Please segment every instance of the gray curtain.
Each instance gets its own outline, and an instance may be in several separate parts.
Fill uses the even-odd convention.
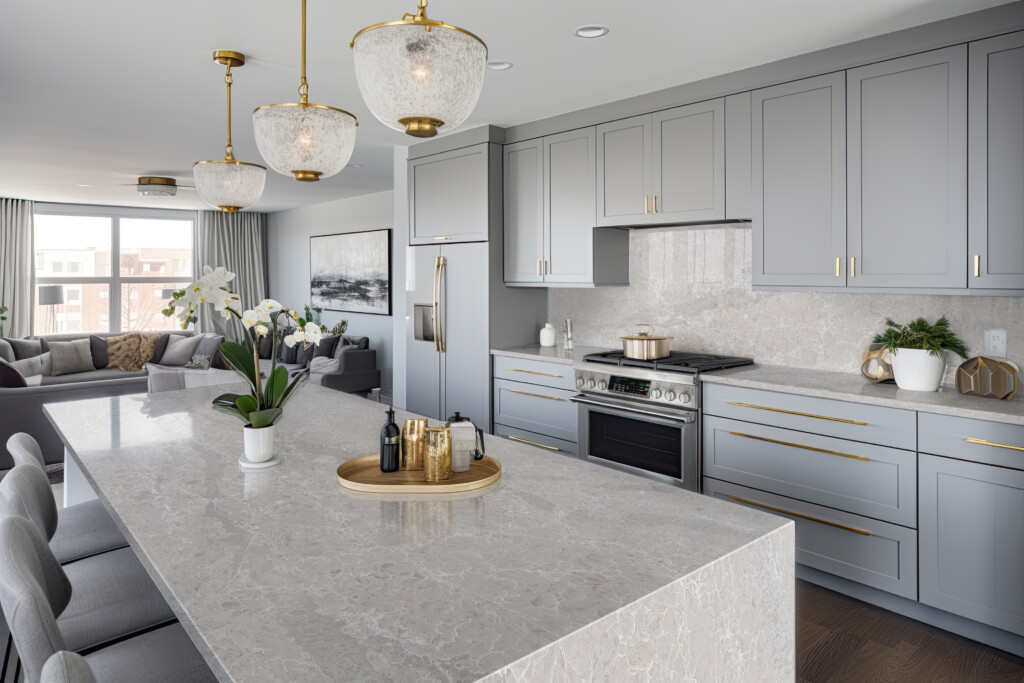
[[[18,338],[31,335],[33,269],[32,249],[33,241],[33,202],[26,200],[0,198],[0,306],[8,307],[7,320],[3,325],[3,336]]]
[[[194,266],[197,277],[201,275],[203,266],[217,267],[222,266],[237,275],[232,282],[232,291],[240,296],[242,308],[252,308],[267,296],[267,231],[265,214],[252,212],[227,213],[219,211],[200,211],[195,233]],[[228,323],[209,306],[204,306],[200,312],[196,326],[198,331],[223,334],[230,338],[239,339],[240,329],[236,321]]]

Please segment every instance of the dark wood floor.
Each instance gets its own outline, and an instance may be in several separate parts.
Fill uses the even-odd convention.
[[[929,626],[803,581],[798,581],[796,594],[797,662],[797,681],[815,683],[855,682],[859,683],[904,681],[918,683],[949,682],[1003,682],[1024,683],[1024,659]]]

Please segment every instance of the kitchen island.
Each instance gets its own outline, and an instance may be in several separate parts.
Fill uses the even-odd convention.
[[[319,680],[573,681],[578,680],[794,680],[794,527],[790,521],[662,484],[488,436],[486,453],[502,462],[503,478],[486,489],[443,497],[354,493],[338,486],[334,472],[341,462],[375,452],[386,406],[309,385],[287,406],[275,440],[282,464],[262,471],[240,470],[241,423],[208,407],[218,388],[104,398],[45,407],[72,458],[124,532],[218,677],[236,681]]]

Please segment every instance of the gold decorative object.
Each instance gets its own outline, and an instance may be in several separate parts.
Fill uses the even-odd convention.
[[[1021,389],[1020,371],[1016,364],[1006,360],[986,357],[974,357],[961,364],[955,374],[955,384],[957,391],[963,394],[1002,399],[1012,399],[1020,393]]]
[[[432,428],[428,427],[425,431],[425,444],[423,466],[425,480],[429,482],[448,481],[451,477],[451,431],[449,427]]]
[[[860,373],[871,382],[876,383],[891,381],[895,381],[892,369],[890,351],[881,344],[872,344],[864,355]]]
[[[424,465],[425,433],[428,424],[426,418],[417,418],[415,419],[406,419],[402,431],[402,443],[399,470],[422,470]]]
[[[372,493],[397,493],[406,494],[429,493],[454,493],[474,490],[488,486],[499,480],[501,475],[501,466],[498,461],[488,456],[479,461],[473,460],[468,471],[451,473],[450,480],[431,482],[425,481],[421,472],[408,470],[389,473],[382,473],[379,468],[379,456],[373,455],[350,460],[337,467],[337,480],[340,485],[351,490]]]

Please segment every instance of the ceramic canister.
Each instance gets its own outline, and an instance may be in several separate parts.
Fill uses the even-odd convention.
[[[427,419],[423,418],[405,419],[402,434],[402,443],[399,470],[422,470],[424,466],[425,432],[427,428]]]
[[[423,465],[425,480],[429,482],[445,481],[451,478],[452,453],[451,448],[451,431],[448,427],[434,428],[427,427],[425,431],[425,448]]]

